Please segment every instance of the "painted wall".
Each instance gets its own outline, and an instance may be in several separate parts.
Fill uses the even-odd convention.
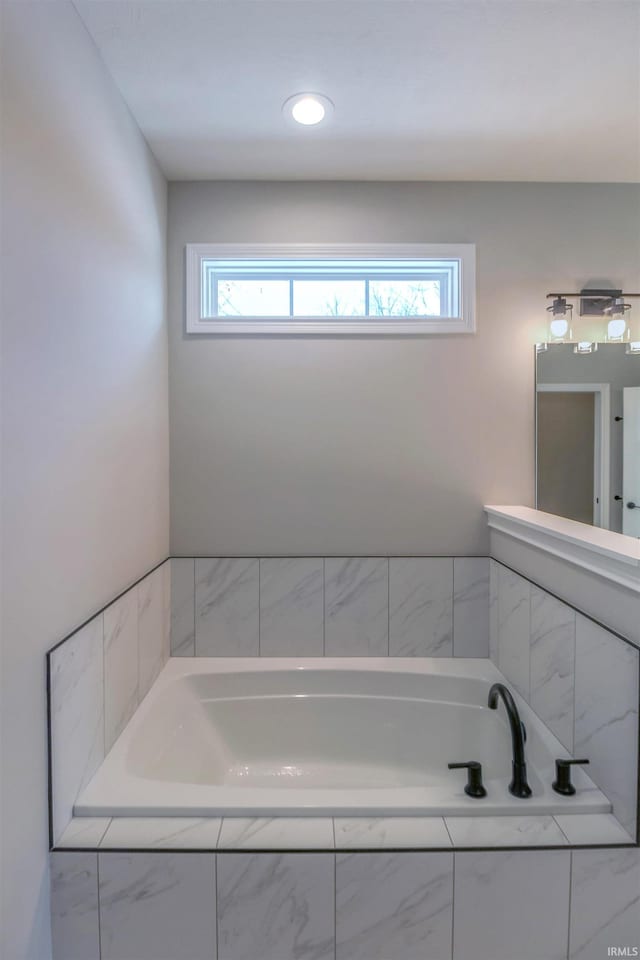
[[[534,341],[542,335],[546,292],[558,288],[579,288],[589,281],[631,288],[638,285],[640,268],[640,187],[633,185],[402,183],[171,183],[169,186],[169,293],[172,553],[186,555],[483,553],[488,545],[482,503],[534,504]],[[477,336],[422,339],[224,339],[187,337],[184,333],[184,244],[191,241],[318,242],[474,242],[477,246]]]
[[[6,960],[46,960],[49,956],[48,863],[45,697],[45,650],[168,553],[168,425],[165,291],[166,183],[70,3],[3,3],[2,8],[2,409],[3,558],[2,637],[3,834],[2,839],[3,903],[0,955]]]

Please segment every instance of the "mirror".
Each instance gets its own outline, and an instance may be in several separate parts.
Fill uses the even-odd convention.
[[[586,355],[575,354],[573,344],[549,344],[547,348],[536,353],[536,505],[540,510],[640,538],[640,356],[626,353],[624,344],[599,344],[597,351]]]

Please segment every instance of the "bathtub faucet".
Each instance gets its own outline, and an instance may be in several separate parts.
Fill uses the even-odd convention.
[[[526,798],[531,796],[532,792],[527,780],[527,776],[524,747],[525,737],[525,729],[520,717],[514,700],[509,690],[501,683],[497,682],[492,685],[489,693],[488,702],[489,708],[494,710],[498,708],[499,697],[503,700],[507,713],[510,727],[512,743],[512,779],[508,789],[513,796],[520,798]]]

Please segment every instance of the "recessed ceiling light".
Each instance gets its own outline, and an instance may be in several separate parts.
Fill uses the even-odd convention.
[[[316,125],[329,116],[333,109],[333,104],[326,96],[316,93],[299,93],[287,99],[283,105],[283,112],[287,118],[291,119],[297,123],[306,126]]]

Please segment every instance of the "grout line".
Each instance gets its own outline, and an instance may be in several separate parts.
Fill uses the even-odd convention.
[[[215,908],[216,917],[215,928],[215,958],[217,959],[219,955],[219,914],[218,877],[218,857],[217,853],[213,853],[214,877],[214,886]]]
[[[197,640],[196,625],[197,621],[196,618],[197,614],[196,599],[196,559],[194,556],[193,561],[193,590],[192,594],[193,598],[193,656],[197,657]]]
[[[215,846],[216,852],[217,850],[219,845],[222,832],[223,823],[225,818],[221,816],[220,820],[220,824],[216,838],[216,842]]]
[[[100,860],[98,851],[96,851],[96,866],[97,888],[98,927],[98,937],[99,957],[102,958],[102,925],[101,906],[100,883]]]
[[[261,597],[261,588],[262,574],[263,558],[256,558],[258,563],[258,657],[261,657],[261,622],[262,618]]]
[[[568,910],[567,948],[567,958],[570,958],[571,954],[571,925],[572,903],[573,864],[573,853],[569,850],[569,887]]]
[[[391,558],[387,558],[387,634],[387,657],[391,656],[391,601],[390,578],[390,574]]]
[[[576,677],[577,655],[577,617],[574,610],[573,615],[573,653],[572,676],[572,740],[570,752],[571,756],[574,756],[576,740]]]
[[[555,824],[567,841],[567,843],[570,847],[570,842],[569,838],[566,833],[558,822],[555,816],[551,816]]]
[[[451,656],[456,657],[455,644],[455,603],[456,581],[456,571],[455,556],[452,559],[452,573],[451,612]]]
[[[322,593],[323,597],[322,613],[323,619],[323,657],[326,656],[326,558],[322,557],[323,581],[323,589]]]
[[[451,954],[452,960],[455,956],[455,946],[454,942],[455,938],[455,886],[456,864],[456,855],[453,851],[452,858],[452,886],[451,890],[452,894],[451,929]],[[445,828],[448,830],[445,819]]]
[[[334,960],[337,960],[337,854],[335,849],[333,853],[334,865],[334,931],[333,946]],[[335,845],[335,832],[334,834],[334,847]]]

